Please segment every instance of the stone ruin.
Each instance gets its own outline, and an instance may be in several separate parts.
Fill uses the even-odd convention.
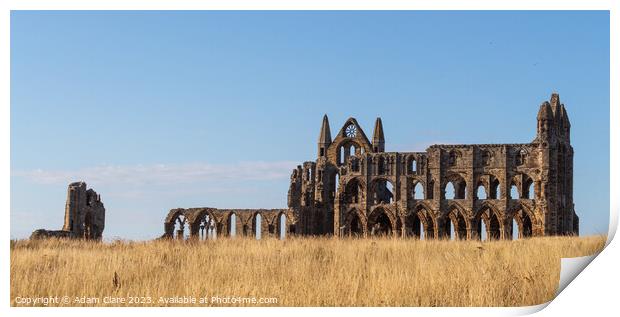
[[[63,230],[53,230],[39,229],[34,231],[30,238],[36,239],[52,237],[65,238],[80,238],[92,240],[100,240],[104,229],[105,219],[105,209],[100,196],[92,189],[87,189],[86,182],[73,182],[68,187]]]
[[[324,116],[318,140],[316,161],[305,162],[293,170],[288,195],[288,209],[262,210],[221,210],[212,208],[172,209],[164,222],[164,238],[208,238],[218,236],[231,236],[234,228],[235,235],[281,235],[285,233],[301,235],[357,236],[361,237],[380,236],[469,239],[506,239],[553,235],[579,235],[579,218],[575,212],[573,201],[573,150],[570,140],[570,123],[567,112],[558,95],[553,93],[550,101],[543,102],[537,115],[536,136],[531,143],[454,145],[432,145],[424,152],[385,152],[385,138],[381,119],[377,117],[371,141],[354,118],[349,118],[332,140],[328,118]]]

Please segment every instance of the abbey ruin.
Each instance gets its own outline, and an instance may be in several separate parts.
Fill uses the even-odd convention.
[[[96,240],[100,240],[104,229],[105,219],[105,209],[100,196],[92,189],[87,189],[86,183],[82,182],[75,182],[68,185],[65,209],[64,225],[62,230],[53,230],[39,229],[34,231],[31,236],[31,239],[45,238],[49,237],[72,238],[80,238]]]
[[[245,235],[282,236],[287,233],[301,235],[368,236],[385,236],[469,239],[512,239],[515,231],[518,238],[552,235],[579,235],[579,219],[574,210],[573,197],[573,149],[570,143],[570,122],[564,105],[560,103],[559,94],[553,93],[550,100],[541,104],[537,117],[536,136],[531,143],[508,144],[432,145],[424,152],[385,152],[385,138],[381,119],[377,118],[371,140],[367,137],[355,118],[348,118],[332,140],[328,117],[324,115],[317,146],[317,159],[298,166],[293,170],[288,195],[288,209],[262,210],[222,210],[210,208],[172,209],[165,220],[165,237],[208,239],[217,236]]]

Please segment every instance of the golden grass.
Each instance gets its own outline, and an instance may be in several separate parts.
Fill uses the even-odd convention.
[[[107,306],[103,302],[104,296],[123,297],[151,297],[151,306],[175,306],[159,300],[177,296],[194,296],[200,306],[232,306],[208,302],[212,296],[234,296],[278,299],[276,306],[519,306],[539,304],[552,299],[557,289],[559,278],[560,258],[590,255],[601,250],[606,240],[604,236],[581,237],[551,237],[512,241],[496,241],[492,242],[383,239],[290,238],[283,241],[272,239],[257,240],[237,238],[195,243],[176,241],[124,242],[103,243],[60,240],[11,242],[11,306],[19,306],[16,297],[70,296],[71,301],[82,296],[99,298],[98,306]],[[69,303],[69,307],[94,305]],[[204,297],[208,298],[207,304],[200,304],[199,300]]]

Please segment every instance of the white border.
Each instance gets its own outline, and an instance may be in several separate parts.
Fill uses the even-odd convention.
[[[379,313],[408,316],[412,314],[437,315],[456,314],[463,316],[521,315],[536,312],[549,305],[548,309],[542,310],[543,314],[561,314],[590,313],[594,311],[615,311],[615,303],[618,284],[617,262],[620,252],[617,242],[609,244],[617,229],[619,204],[617,196],[618,190],[619,171],[615,163],[620,158],[617,144],[619,130],[617,126],[619,116],[617,87],[619,70],[617,61],[619,26],[617,19],[618,1],[606,0],[579,1],[575,0],[513,0],[509,1],[479,0],[470,1],[454,0],[431,1],[411,0],[386,0],[380,1],[358,0],[305,0],[301,1],[269,0],[257,1],[247,0],[211,1],[185,0],[172,1],[154,0],[97,0],[89,1],[67,0],[55,1],[36,0],[2,1],[0,20],[0,70],[4,70],[0,82],[0,127],[1,131],[0,146],[5,150],[0,158],[2,178],[0,200],[5,221],[0,224],[5,237],[4,244],[5,259],[10,259],[9,243],[10,237],[9,223],[10,199],[10,81],[10,10],[188,10],[192,9],[215,10],[426,10],[610,10],[611,29],[610,34],[610,95],[610,126],[611,130],[610,145],[610,207],[610,221],[608,246],[574,282],[575,286],[566,288],[553,302],[531,307],[509,308],[304,308],[220,308],[216,309],[176,308],[163,309],[143,308],[79,308],[65,309],[45,308],[45,314],[58,315],[90,314],[101,315],[117,312],[147,313],[161,316],[180,313],[209,314],[250,313],[256,315],[287,315],[291,314],[313,316],[317,314],[339,315],[345,314],[375,315]],[[2,274],[1,299],[4,304],[0,309],[11,315],[29,315],[42,311],[31,308],[10,308],[9,260],[3,260],[0,264]]]

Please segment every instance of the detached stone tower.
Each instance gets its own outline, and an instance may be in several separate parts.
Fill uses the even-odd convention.
[[[105,209],[100,197],[93,189],[87,189],[86,183],[82,182],[74,182],[68,186],[64,223],[62,230],[53,231],[42,229],[34,231],[30,238],[61,237],[92,239],[97,240],[101,239],[104,228],[105,220]]]
[[[70,184],[68,188],[67,197],[65,208],[65,217],[63,231],[67,231],[72,232],[75,237],[82,237],[86,239],[101,239],[104,227],[105,219],[105,209],[100,197],[93,189],[87,189],[85,182],[76,182]]]
[[[543,102],[538,113],[536,138],[530,143],[457,145],[432,145],[424,152],[385,152],[385,136],[381,119],[377,117],[371,143],[355,119],[349,117],[332,141],[328,118],[324,115],[319,135],[317,159],[313,162],[305,162],[292,171],[288,196],[288,206],[298,218],[297,233],[308,235],[356,235],[361,236],[390,235],[435,238],[479,239],[484,236],[490,239],[506,239],[550,235],[579,235],[579,219],[574,210],[573,197],[573,149],[570,143],[570,124],[567,112],[558,95],[553,93],[550,101]]]

